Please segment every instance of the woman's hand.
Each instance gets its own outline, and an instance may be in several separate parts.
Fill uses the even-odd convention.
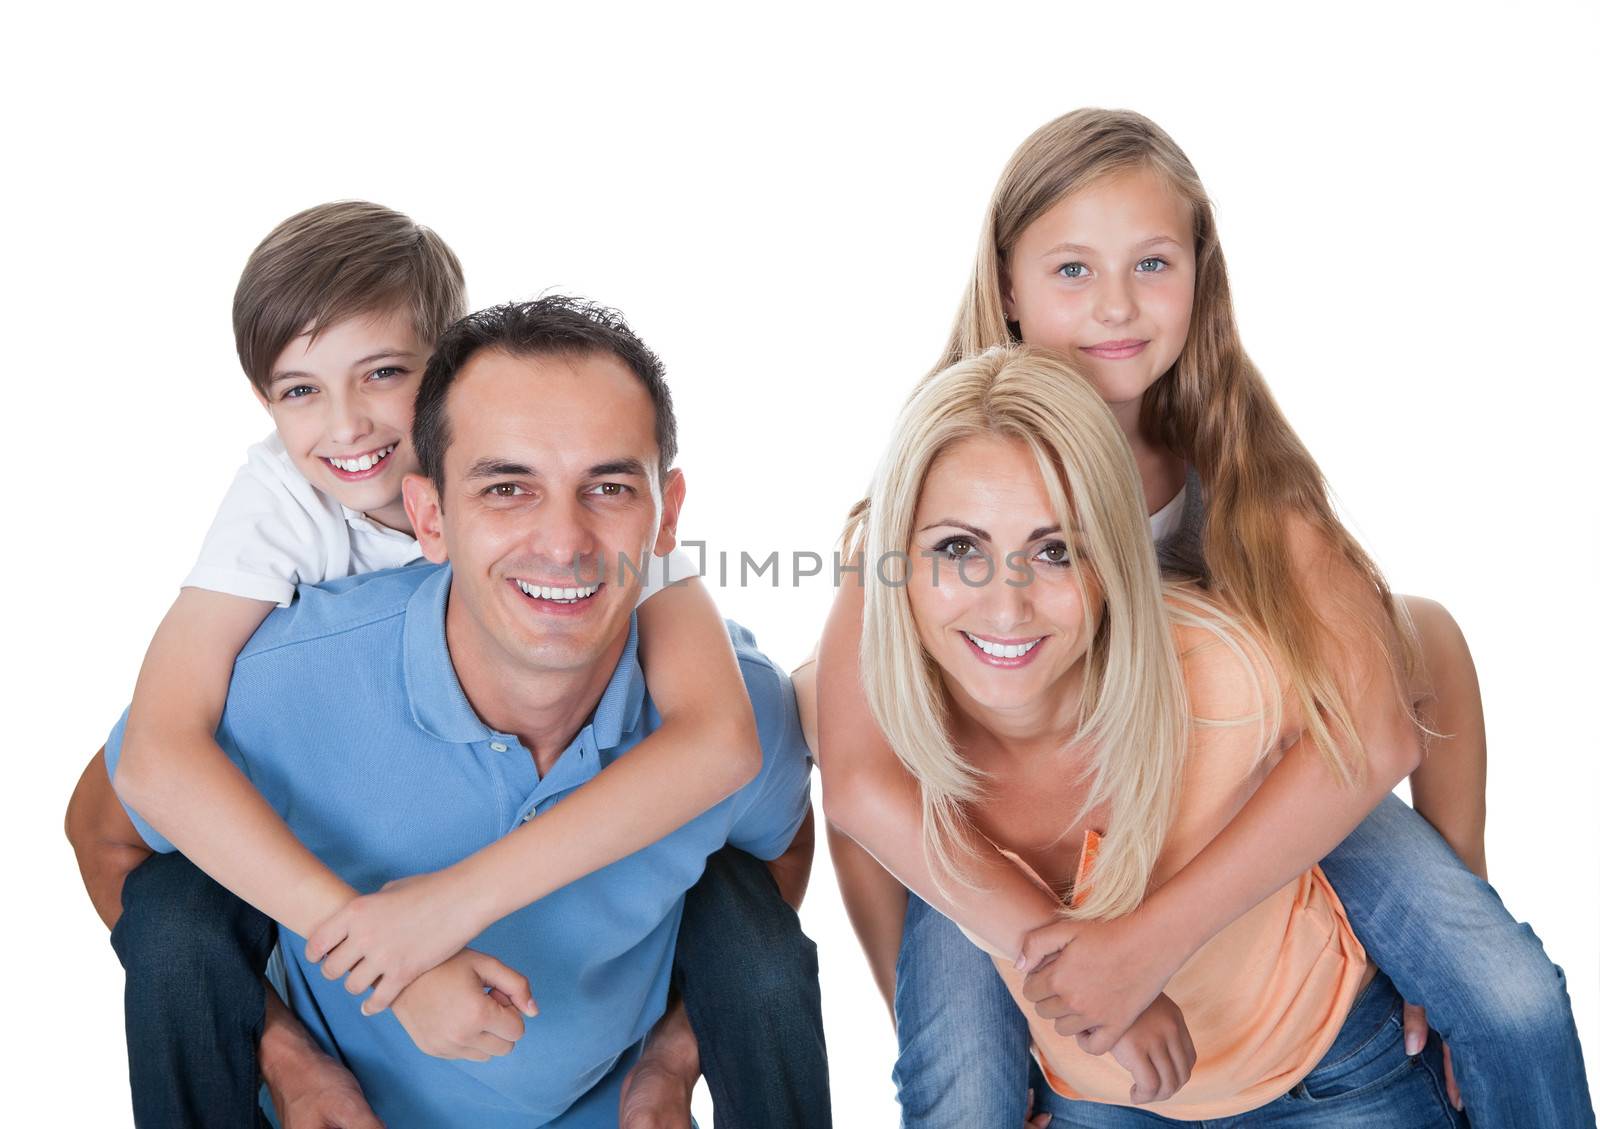
[[[1028,973],[1022,990],[1041,1018],[1054,1020],[1057,1033],[1078,1036],[1079,1045],[1090,1054],[1102,1054],[1112,1049],[1155,1000],[1188,954],[1171,951],[1144,927],[1138,911],[1120,918],[1103,921],[1059,921],[1032,931],[1025,939],[1016,967]]]
[[[1167,995],[1161,993],[1143,1014],[1139,1016],[1110,1051],[1114,1060],[1128,1070],[1133,1079],[1128,1099],[1136,1104],[1167,1100],[1176,1094],[1189,1080],[1196,1058],[1196,1052],[1181,1011]]]
[[[1420,1006],[1406,1003],[1403,1009],[1405,1048],[1409,1056],[1419,1055],[1427,1042],[1429,1031],[1425,1009]],[[1464,1106],[1454,1073],[1451,1054],[1447,1043],[1443,1047],[1443,1059],[1447,1097],[1457,1111],[1464,1111]]]
[[[421,976],[395,1000],[394,1015],[421,1051],[435,1057],[483,1062],[509,1053],[524,1032],[523,1016],[537,1016],[526,978],[493,957],[467,948]]]
[[[320,964],[324,977],[332,981],[344,977],[346,990],[356,996],[373,988],[373,995],[363,1003],[363,1012],[370,1016],[384,1011],[418,977],[464,948],[481,930],[468,893],[448,870],[389,881],[380,892],[352,899],[309,934],[306,949],[307,959]]]

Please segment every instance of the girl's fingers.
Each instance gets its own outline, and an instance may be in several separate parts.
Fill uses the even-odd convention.
[[[350,945],[342,943],[325,954],[320,964],[321,972],[327,980],[343,979],[359,961],[361,955]]]
[[[1137,1104],[1143,1104],[1153,1100],[1161,1084],[1160,1074],[1148,1055],[1139,1053],[1129,1067],[1133,1080],[1133,1084],[1130,1090],[1130,1100]]]
[[[373,993],[363,1004],[363,1013],[369,1016],[379,1014],[390,1007],[406,985],[401,983],[397,977],[386,974],[377,980]]]
[[[1034,1009],[1038,1017],[1051,1020],[1077,1014],[1072,1007],[1058,996],[1051,996],[1035,1003]]]
[[[1180,1087],[1176,1065],[1172,1062],[1170,1045],[1161,1041],[1152,1050],[1151,1059],[1160,1079],[1160,1084],[1154,1100],[1165,1100],[1173,1096]]]
[[[1078,931],[1074,922],[1060,922],[1033,930],[1025,939],[1015,967],[1020,971],[1028,972],[1037,968],[1046,957],[1057,954],[1069,944]]]
[[[1421,1053],[1427,1041],[1428,1031],[1425,1008],[1407,1002],[1403,1009],[1403,1026],[1405,1041],[1405,1051],[1408,1056],[1415,1056]]]

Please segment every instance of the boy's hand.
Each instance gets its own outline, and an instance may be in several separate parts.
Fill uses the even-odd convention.
[[[524,1032],[523,1016],[538,1015],[525,978],[496,959],[467,948],[419,977],[394,1003],[394,1014],[420,1051],[435,1057],[483,1062],[509,1053]]]
[[[413,980],[459,951],[481,931],[460,884],[445,871],[403,878],[386,884],[380,892],[355,898],[311,932],[306,945],[307,959],[320,963],[323,975],[333,981],[345,977],[345,987],[353,996],[374,989],[361,1010],[370,1016],[388,1009]]]
[[[1196,1057],[1196,1052],[1181,1011],[1167,995],[1161,993],[1143,1014],[1139,1016],[1110,1051],[1112,1058],[1129,1071],[1133,1079],[1129,1097],[1131,1103],[1140,1104],[1169,1099],[1188,1082]],[[1079,1036],[1081,1046],[1085,1037]]]
[[[1079,1043],[1091,1055],[1109,1051],[1154,1001],[1187,954],[1169,952],[1159,936],[1150,936],[1136,913],[1110,920],[1061,921],[1035,930],[1026,937],[1016,967],[1028,973],[1022,990],[1041,1018],[1052,1019],[1059,1034],[1080,1036]]]

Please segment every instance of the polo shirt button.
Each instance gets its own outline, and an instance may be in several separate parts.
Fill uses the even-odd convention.
[[[497,741],[492,741],[490,744],[490,748],[496,752],[505,752],[509,749],[505,743]]]

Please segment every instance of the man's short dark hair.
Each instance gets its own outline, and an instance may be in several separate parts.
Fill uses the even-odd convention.
[[[664,479],[676,456],[676,421],[660,358],[637,337],[618,311],[583,299],[553,294],[531,301],[505,303],[469,314],[449,326],[439,338],[425,370],[415,402],[412,442],[422,473],[429,477],[442,496],[444,489],[444,457],[451,440],[446,408],[447,392],[469,360],[483,349],[497,349],[517,357],[574,356],[608,353],[623,361],[640,379],[653,400],[660,472]]]

